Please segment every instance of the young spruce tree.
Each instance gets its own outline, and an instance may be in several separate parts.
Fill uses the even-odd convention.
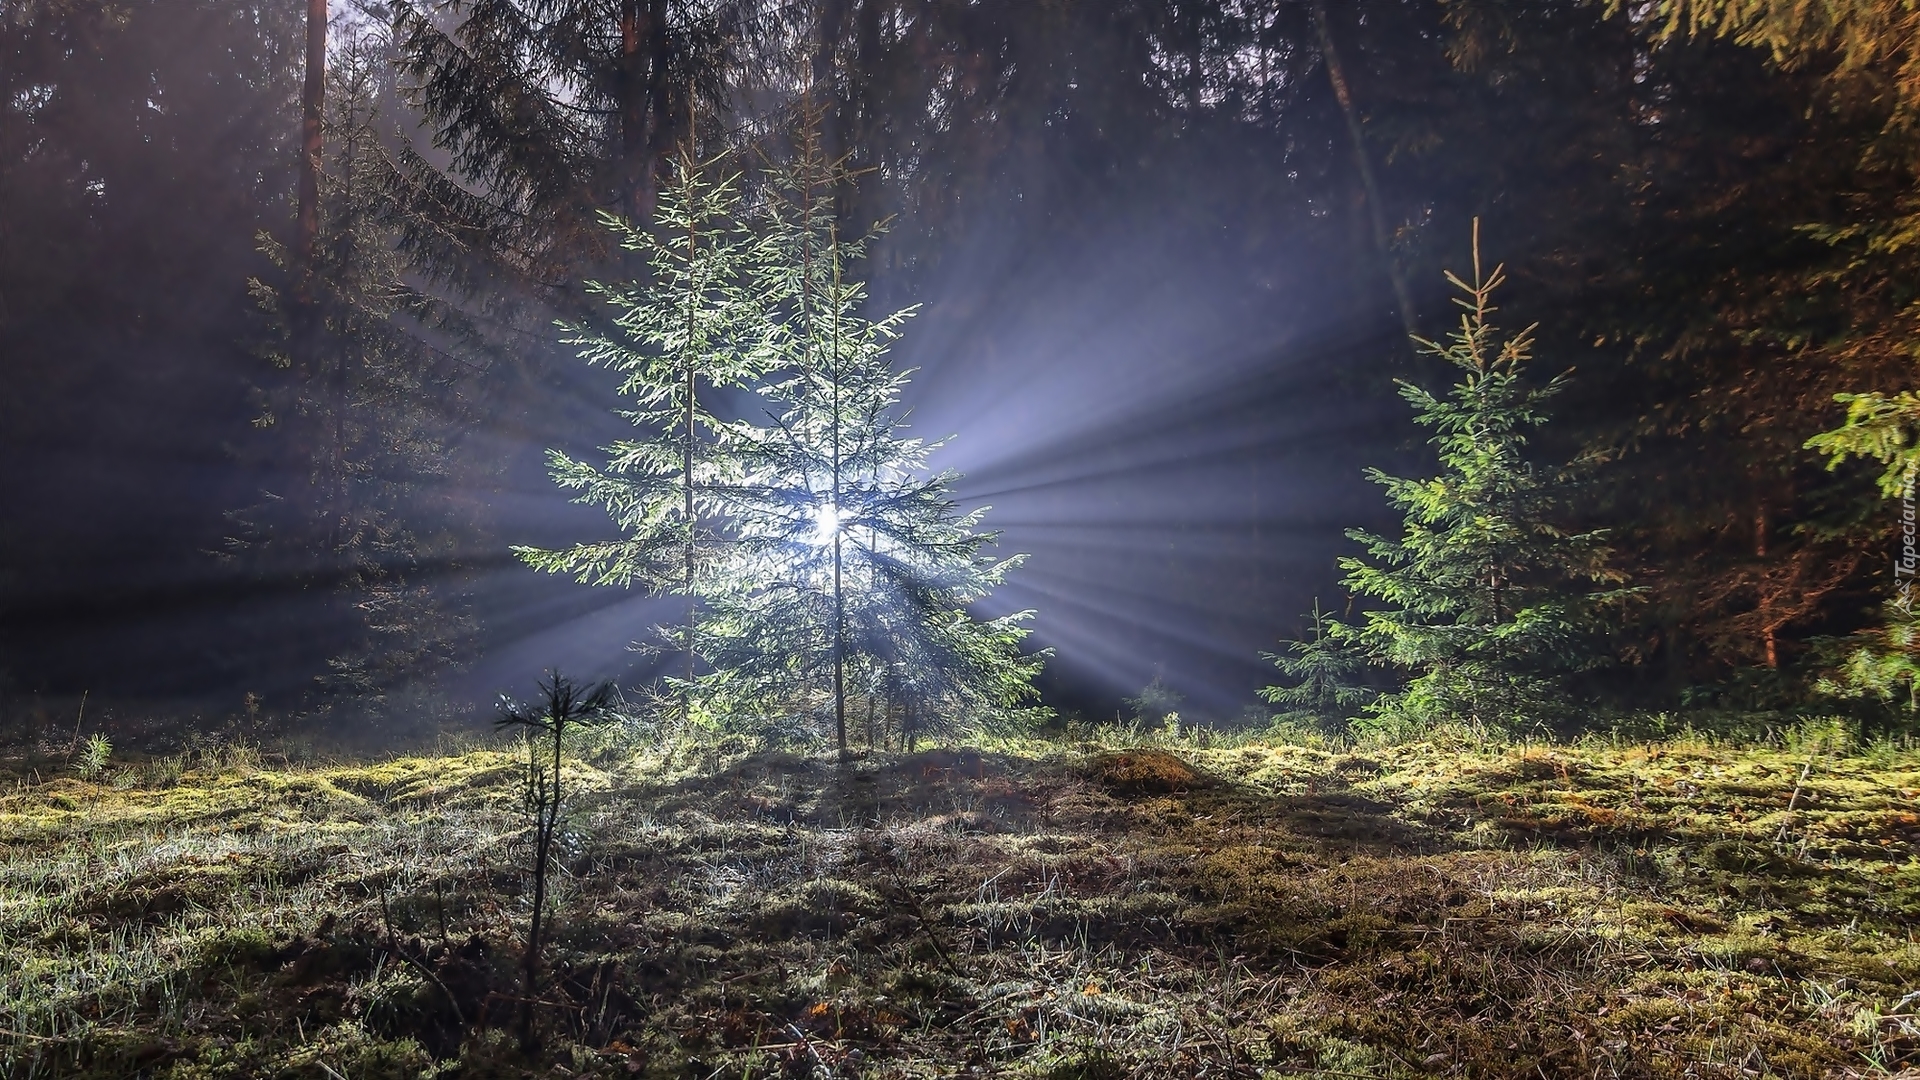
[[[765,308],[752,289],[756,242],[740,227],[738,177],[708,179],[707,168],[683,153],[658,203],[656,228],[649,230],[606,215],[625,248],[643,254],[649,270],[648,283],[587,286],[616,310],[617,337],[576,328],[568,343],[580,346],[582,359],[622,374],[621,392],[633,405],[621,413],[637,428],[636,435],[605,448],[605,464],[584,462],[557,450],[549,452],[552,474],[561,487],[578,492],[576,501],[604,507],[626,535],[616,540],[586,543],[555,551],[521,547],[515,553],[536,569],[574,574],[583,583],[615,585],[684,598],[686,611],[679,626],[662,634],[685,661],[682,675],[671,679],[683,718],[694,714],[702,597],[724,589],[736,572],[728,533],[729,493],[737,486],[738,463],[711,406],[716,394],[747,387],[770,361]]]
[[[815,699],[831,708],[833,738],[843,760],[848,754],[848,706],[858,698],[868,709],[896,715],[903,742],[931,726],[934,718],[993,714],[1028,697],[1041,659],[1019,652],[1028,611],[989,620],[973,616],[968,607],[991,592],[1022,557],[994,560],[983,553],[997,535],[976,530],[985,509],[961,513],[952,495],[955,473],[928,471],[927,456],[940,445],[905,436],[900,397],[909,377],[891,367],[887,353],[912,309],[869,319],[864,285],[846,278],[846,266],[864,255],[864,242],[844,239],[832,209],[835,191],[849,179],[842,163],[826,158],[814,122],[802,125],[793,162],[771,172],[764,218],[763,297],[771,304],[780,372],[759,386],[770,423],[736,423],[728,439],[743,465],[744,481],[732,496],[738,534],[733,588],[712,595],[712,687],[739,711],[786,712]]]
[[[1531,328],[1506,337],[1491,323],[1492,295],[1504,279],[1501,267],[1482,273],[1476,220],[1473,281],[1447,276],[1464,293],[1462,322],[1444,343],[1416,338],[1421,350],[1458,368],[1461,377],[1443,397],[1403,382],[1400,393],[1415,408],[1417,422],[1433,430],[1441,468],[1439,476],[1411,480],[1368,470],[1404,515],[1403,533],[1397,540],[1353,529],[1348,535],[1366,546],[1366,556],[1341,559],[1349,590],[1379,602],[1362,626],[1332,625],[1331,637],[1358,646],[1374,659],[1415,673],[1402,692],[1386,696],[1369,708],[1382,721],[1422,725],[1457,721],[1478,730],[1514,730],[1565,716],[1564,676],[1600,662],[1596,639],[1598,610],[1624,596],[1601,531],[1567,532],[1553,523],[1563,511],[1569,486],[1564,473],[1542,472],[1522,456],[1530,431],[1548,421],[1543,405],[1566,386],[1564,374],[1532,388],[1522,379],[1532,346]]]
[[[992,716],[1028,697],[1041,658],[1020,653],[1025,613],[984,620],[969,612],[1020,560],[986,557],[995,535],[976,531],[982,512],[960,513],[951,492],[956,476],[926,470],[932,444],[904,436],[899,400],[907,376],[890,368],[886,353],[911,311],[867,319],[864,287],[843,275],[864,245],[842,239],[830,203],[846,172],[820,152],[817,126],[808,124],[792,164],[773,170],[757,221],[744,229],[735,181],[710,182],[685,158],[662,196],[653,233],[622,226],[627,245],[646,254],[651,273],[647,284],[594,288],[617,307],[620,338],[578,332],[585,359],[622,371],[636,436],[608,448],[605,466],[552,454],[555,480],[609,511],[625,536],[557,551],[518,550],[536,568],[687,599],[686,621],[665,635],[688,660],[684,676],[674,679],[684,715],[706,714],[780,730],[830,708],[835,746],[847,756],[850,701],[866,705],[869,730],[882,703],[906,739],[935,717]],[[763,415],[728,421],[711,410],[719,394],[747,389],[755,393]]]
[[[1341,624],[1320,609],[1317,598],[1309,616],[1310,636],[1286,642],[1285,653],[1262,653],[1293,684],[1289,686],[1268,686],[1259,691],[1263,699],[1283,709],[1276,722],[1305,721],[1316,727],[1336,734],[1344,731],[1348,721],[1375,693],[1357,678],[1369,666],[1365,654],[1340,637]]]

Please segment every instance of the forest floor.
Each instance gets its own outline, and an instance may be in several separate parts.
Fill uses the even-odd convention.
[[[524,1056],[517,1036],[528,861],[519,758],[504,749],[353,764],[274,767],[246,748],[144,763],[88,780],[23,776],[0,790],[0,1077],[679,1077],[701,1080],[801,1077],[1791,1077],[1920,1076],[1920,753],[1730,749],[1701,742],[1461,749],[1423,744],[1334,753],[1284,745],[956,749],[856,761],[756,752],[734,740],[658,753],[593,748],[565,772],[574,797],[556,884],[554,934],[534,997],[540,1050]]]

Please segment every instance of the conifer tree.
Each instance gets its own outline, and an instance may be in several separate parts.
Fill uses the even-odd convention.
[[[1293,685],[1264,687],[1260,692],[1263,699],[1284,709],[1280,719],[1303,718],[1330,732],[1345,728],[1347,719],[1376,694],[1357,679],[1368,666],[1367,659],[1341,634],[1351,630],[1321,610],[1317,598],[1309,617],[1309,636],[1287,642],[1285,653],[1262,653],[1263,657],[1273,663]]]
[[[892,368],[887,354],[912,309],[869,319],[864,284],[846,279],[846,266],[864,255],[865,241],[844,239],[833,211],[835,189],[849,181],[843,163],[825,157],[815,117],[802,124],[793,162],[772,172],[765,214],[764,301],[772,304],[781,371],[760,387],[771,423],[733,425],[730,435],[745,469],[733,507],[741,538],[733,589],[715,595],[716,683],[736,704],[790,702],[816,690],[831,703],[833,737],[843,760],[848,753],[848,705],[853,696],[882,697],[901,710],[903,736],[939,713],[1000,710],[1027,697],[1040,660],[1019,653],[1027,613],[979,619],[967,607],[988,595],[1021,558],[989,559],[984,550],[998,535],[976,531],[985,509],[961,513],[952,495],[955,473],[928,471],[928,455],[940,445],[905,436],[900,396],[908,375]]]
[[[647,283],[592,287],[617,310],[618,337],[576,329],[570,338],[587,361],[620,371],[636,435],[607,448],[605,465],[551,454],[555,480],[611,514],[624,536],[556,551],[516,549],[535,568],[687,599],[687,619],[666,636],[688,660],[676,679],[683,715],[727,716],[778,728],[823,703],[832,711],[834,744],[847,755],[849,701],[898,715],[902,735],[929,728],[929,717],[996,713],[1026,698],[1041,659],[1020,653],[1025,613],[984,620],[969,612],[1020,561],[986,556],[995,535],[976,530],[983,511],[960,512],[952,495],[953,473],[928,473],[931,444],[904,435],[900,396],[907,375],[891,368],[886,354],[911,311],[868,319],[864,287],[844,275],[865,244],[842,238],[830,206],[846,171],[821,153],[816,125],[807,123],[793,164],[772,170],[758,219],[743,227],[738,177],[714,181],[684,155],[660,202],[656,230],[609,221],[649,265]],[[761,414],[729,420],[714,409],[719,396],[751,389]]]
[[[617,540],[581,544],[558,551],[516,547],[516,553],[538,570],[572,573],[583,583],[638,587],[653,595],[674,594],[686,600],[685,618],[672,634],[686,665],[677,685],[683,718],[692,715],[699,642],[700,600],[732,574],[728,493],[737,487],[738,460],[712,409],[715,393],[746,387],[772,361],[764,306],[752,288],[756,242],[740,228],[738,176],[709,179],[702,164],[683,151],[659,204],[657,228],[648,229],[609,215],[604,219],[626,248],[644,256],[650,276],[646,285],[589,283],[589,289],[614,308],[618,338],[576,327],[566,341],[579,347],[582,359],[622,374],[620,392],[633,402],[622,414],[638,428],[634,436],[605,448],[605,464],[586,463],[557,450],[548,455],[557,484],[578,494],[575,501],[602,506],[625,534]]]
[[[222,555],[257,578],[297,582],[304,592],[326,598],[324,615],[307,614],[307,640],[322,642],[330,653],[310,704],[326,710],[349,698],[377,712],[402,685],[430,688],[433,675],[455,668],[479,627],[460,574],[458,553],[480,525],[453,494],[473,470],[454,445],[475,418],[476,369],[430,340],[425,328],[444,323],[445,306],[413,285],[382,216],[380,175],[396,142],[392,76],[377,38],[351,26],[334,45],[327,73],[324,156],[292,248],[263,241],[265,253],[288,272],[291,288],[255,279],[250,286],[270,325],[259,350],[278,370],[257,387],[256,441],[241,447],[242,456],[296,461],[300,471],[253,505],[228,514],[235,528]]]
[[[1367,555],[1340,560],[1353,593],[1379,601],[1362,626],[1332,625],[1333,640],[1359,645],[1375,659],[1415,673],[1403,692],[1383,698],[1371,711],[1417,723],[1463,722],[1478,730],[1507,729],[1545,722],[1565,712],[1563,676],[1599,662],[1593,639],[1599,607],[1624,596],[1601,531],[1568,532],[1555,524],[1569,487],[1564,473],[1542,472],[1524,458],[1529,432],[1548,421],[1543,405],[1567,385],[1564,373],[1539,386],[1527,386],[1522,372],[1531,358],[1532,327],[1507,337],[1492,324],[1492,295],[1504,280],[1501,267],[1482,273],[1476,220],[1473,281],[1446,276],[1463,293],[1461,322],[1445,343],[1416,338],[1422,352],[1452,364],[1462,377],[1442,396],[1403,381],[1400,389],[1439,452],[1440,475],[1422,479],[1393,477],[1376,469],[1367,472],[1404,516],[1403,533],[1395,539],[1351,529]]]
[[[611,213],[645,226],[677,148],[693,138],[694,115],[719,115],[726,103],[729,78],[738,82],[748,14],[740,4],[649,0],[397,0],[390,6],[397,61],[414,82],[415,100],[443,155],[404,154],[390,180],[407,251],[424,271],[465,290],[514,281],[541,293],[604,266],[612,252],[598,214]]]

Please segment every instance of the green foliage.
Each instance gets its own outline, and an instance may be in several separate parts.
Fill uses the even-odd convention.
[[[951,493],[956,475],[928,470],[935,444],[903,435],[899,399],[908,375],[891,368],[887,354],[911,310],[869,319],[864,286],[845,277],[846,266],[864,255],[864,242],[843,239],[830,203],[846,172],[827,160],[808,127],[795,162],[772,171],[757,218],[745,223],[734,179],[710,182],[685,158],[661,202],[662,227],[652,234],[622,226],[625,244],[648,255],[649,284],[595,288],[614,305],[623,339],[577,333],[585,359],[621,371],[637,436],[608,448],[605,467],[553,455],[555,480],[610,512],[623,537],[554,552],[519,549],[535,568],[573,573],[582,581],[675,593],[688,599],[687,623],[666,635],[688,659],[687,673],[671,678],[687,713],[800,737],[818,732],[815,718],[830,707],[834,736],[844,753],[849,703],[881,715],[905,737],[929,730],[935,717],[990,719],[1025,700],[1041,659],[1020,653],[1025,613],[984,620],[969,612],[1020,560],[985,556],[996,535],[977,531],[984,509],[961,513]],[[710,411],[702,392],[753,390],[763,418],[723,420]]]
[[[734,511],[740,536],[733,588],[715,595],[715,692],[745,709],[770,702],[802,705],[816,692],[832,704],[835,741],[846,752],[848,702],[856,697],[901,711],[900,730],[906,738],[971,714],[984,719],[1028,698],[1040,661],[1019,652],[1029,611],[987,620],[974,617],[968,607],[988,595],[1023,558],[990,559],[983,552],[998,536],[977,530],[986,508],[961,513],[951,493],[957,474],[929,470],[928,457],[941,444],[905,436],[900,398],[909,374],[892,368],[887,354],[913,309],[868,318],[865,286],[845,274],[865,254],[866,240],[843,238],[832,200],[850,179],[842,163],[828,159],[812,118],[802,124],[794,160],[770,172],[763,221],[767,260],[758,270],[772,318],[780,371],[758,387],[770,423],[731,426],[745,468]]]
[[[526,735],[523,806],[533,828],[533,858],[530,872],[533,882],[532,913],[523,964],[525,977],[521,1014],[522,1047],[531,1050],[535,1041],[532,1010],[537,993],[536,982],[540,960],[553,843],[561,825],[564,796],[562,781],[562,757],[567,735],[608,719],[613,686],[609,682],[583,690],[557,672],[551,672],[539,686],[544,702],[529,708],[502,697],[497,723],[504,728],[517,729]]]
[[[605,447],[606,465],[595,465],[552,450],[549,455],[554,480],[580,502],[603,507],[625,534],[619,540],[552,551],[516,547],[515,552],[538,570],[570,573],[583,583],[641,588],[651,593],[696,593],[694,553],[714,545],[713,517],[727,509],[720,496],[736,470],[725,445],[711,436],[721,425],[710,410],[715,392],[743,387],[767,366],[763,325],[746,277],[752,244],[741,228],[738,177],[708,178],[702,165],[683,155],[658,205],[659,226],[649,231],[609,215],[603,219],[625,249],[641,254],[647,265],[646,285],[589,283],[588,289],[612,307],[618,338],[574,325],[565,341],[578,347],[580,358],[621,375],[619,391],[632,405],[620,414],[638,429],[633,437]]]
[[[1914,449],[1920,402],[1912,392],[1913,348],[1920,310],[1912,304],[1920,221],[1920,9],[1905,0],[1665,0],[1638,6],[1612,2],[1607,7],[1658,44],[1653,54],[1737,55],[1692,39],[1716,38],[1755,50],[1767,57],[1744,95],[1718,80],[1690,78],[1702,103],[1737,102],[1744,113],[1756,95],[1779,95],[1775,125],[1801,147],[1821,149],[1782,155],[1769,167],[1742,166],[1741,197],[1722,203],[1760,243],[1726,245],[1727,229],[1698,230],[1686,245],[1726,264],[1708,277],[1685,257],[1671,257],[1683,302],[1713,316],[1681,316],[1670,356],[1700,389],[1673,410],[1696,412],[1745,469],[1720,485],[1695,484],[1701,535],[1725,531],[1710,501],[1744,485],[1755,538],[1721,581],[1697,581],[1682,557],[1661,553],[1674,567],[1662,576],[1682,603],[1721,604],[1733,613],[1714,651],[1739,656],[1729,645],[1740,638],[1761,646],[1740,659],[1778,668],[1786,662],[1774,639],[1793,623],[1817,631],[1822,616],[1852,626],[1870,589],[1866,573],[1886,548],[1888,518],[1855,475],[1827,482],[1797,477],[1796,448],[1815,449],[1833,470],[1854,459],[1878,463],[1880,493],[1895,497],[1920,461]],[[1827,687],[1879,685],[1900,648],[1883,644],[1853,653],[1844,673],[1828,672]],[[1651,286],[1635,272],[1636,295],[1650,297],[1672,292],[1672,286]],[[1733,364],[1712,373],[1703,359],[1708,350],[1725,352]],[[1867,636],[1899,637],[1898,615]],[[1821,668],[1826,646],[1816,637],[1808,668]],[[1745,140],[1732,145],[1743,163],[1753,160]],[[1827,412],[1835,401],[1846,410],[1836,427]],[[1676,219],[1667,214],[1660,227],[1664,239]],[[1717,389],[1738,381],[1738,395]]]
[[[1610,566],[1603,531],[1569,532],[1554,524],[1568,490],[1564,476],[1542,474],[1522,456],[1530,431],[1546,423],[1545,402],[1565,388],[1564,374],[1537,388],[1525,384],[1522,370],[1531,357],[1532,328],[1504,337],[1492,323],[1492,295],[1505,279],[1501,268],[1482,274],[1476,221],[1473,282],[1447,276],[1466,296],[1455,300],[1465,311],[1446,343],[1417,339],[1422,350],[1451,364],[1462,376],[1443,397],[1406,382],[1400,388],[1420,424],[1433,430],[1442,472],[1431,479],[1406,479],[1368,470],[1404,516],[1404,531],[1395,539],[1353,529],[1348,535],[1365,546],[1366,556],[1342,558],[1346,585],[1357,595],[1379,601],[1362,626],[1330,625],[1326,630],[1335,642],[1359,648],[1373,659],[1414,673],[1404,691],[1385,697],[1371,710],[1377,715],[1403,714],[1422,724],[1458,722],[1480,730],[1522,729],[1567,715],[1562,676],[1602,662],[1595,641],[1598,610],[1626,595]]]
[[[1835,670],[1815,685],[1820,692],[1845,699],[1866,699],[1893,706],[1909,716],[1920,711],[1920,619],[1905,596],[1886,602],[1881,623],[1840,641],[1847,648]]]
[[[1259,691],[1264,700],[1283,709],[1276,722],[1289,724],[1304,720],[1324,732],[1339,733],[1361,705],[1377,695],[1357,677],[1369,667],[1367,657],[1351,644],[1352,631],[1321,610],[1316,597],[1310,618],[1310,636],[1286,642],[1286,652],[1261,654],[1293,682],[1290,686],[1268,686]]]
[[[722,75],[744,76],[737,61],[751,25],[733,5],[608,3],[601,0],[398,0],[390,5],[395,65],[416,85],[418,108],[441,154],[426,155],[408,147],[388,178],[406,254],[424,271],[478,298],[476,307],[520,303],[501,279],[549,293],[552,283],[605,268],[614,255],[598,216],[608,211],[646,226],[674,150],[688,141],[696,114],[724,116],[730,89]],[[545,297],[566,307],[571,298]]]
[[[1920,444],[1913,435],[1920,426],[1920,394],[1904,390],[1890,395],[1877,392],[1836,394],[1835,400],[1847,407],[1842,426],[1811,437],[1804,445],[1827,456],[1830,469],[1837,468],[1851,457],[1876,461],[1884,467],[1878,483],[1882,494],[1891,499],[1912,491],[1912,479],[1920,466]]]
[[[1920,13],[1906,0],[1802,0],[1788,4],[1774,0],[1659,0],[1638,17],[1648,18],[1659,37],[1668,38],[1684,34],[1728,37],[1741,44],[1768,50],[1777,62],[1796,66],[1824,53],[1838,57],[1837,75],[1846,76],[1864,72],[1895,83],[1907,95],[1920,83],[1920,54],[1914,50],[1914,32],[1920,24]],[[1609,12],[1619,12],[1623,0],[1609,0]]]
[[[688,660],[680,701],[683,716],[692,713],[691,684],[699,649],[699,599],[726,588],[738,538],[728,529],[741,476],[738,454],[711,409],[715,395],[745,387],[778,359],[768,346],[771,327],[752,272],[766,260],[742,225],[738,176],[709,177],[706,167],[683,154],[658,205],[658,227],[649,231],[607,215],[624,248],[642,255],[648,268],[647,284],[588,285],[613,311],[614,336],[575,326],[567,339],[586,361],[621,375],[619,391],[632,405],[620,412],[636,429],[635,435],[605,448],[605,465],[585,462],[555,450],[548,455],[554,480],[580,502],[603,507],[623,534],[618,540],[587,543],[556,551],[519,547],[514,552],[536,569],[572,574],[583,583],[639,588],[652,595],[677,594],[688,603],[685,620],[668,638]]]
[[[84,778],[93,779],[102,775],[110,763],[112,751],[111,743],[104,734],[96,733],[88,738],[81,748],[74,764],[75,771]]]

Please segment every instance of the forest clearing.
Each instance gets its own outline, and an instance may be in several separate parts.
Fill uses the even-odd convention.
[[[1920,0],[0,0],[0,1080],[946,1080],[1920,1080]]]
[[[608,735],[565,764],[576,795],[557,870],[552,943],[537,988],[538,1052],[523,1058],[512,1034],[528,905],[521,759],[510,747],[354,764],[273,767],[245,748],[133,765],[96,781],[20,779],[0,801],[0,941],[13,962],[0,987],[6,1077],[304,1077],[524,1076],[769,1077],[1400,1077],[1404,1076],[1857,1077],[1898,1075],[1920,1063],[1920,944],[1914,940],[1920,752],[1836,752],[1817,736],[1787,748],[1734,750],[1703,739],[1485,749],[1425,744],[1333,751],[1263,743],[1011,744],[872,756],[846,766],[711,738],[643,751]]]

